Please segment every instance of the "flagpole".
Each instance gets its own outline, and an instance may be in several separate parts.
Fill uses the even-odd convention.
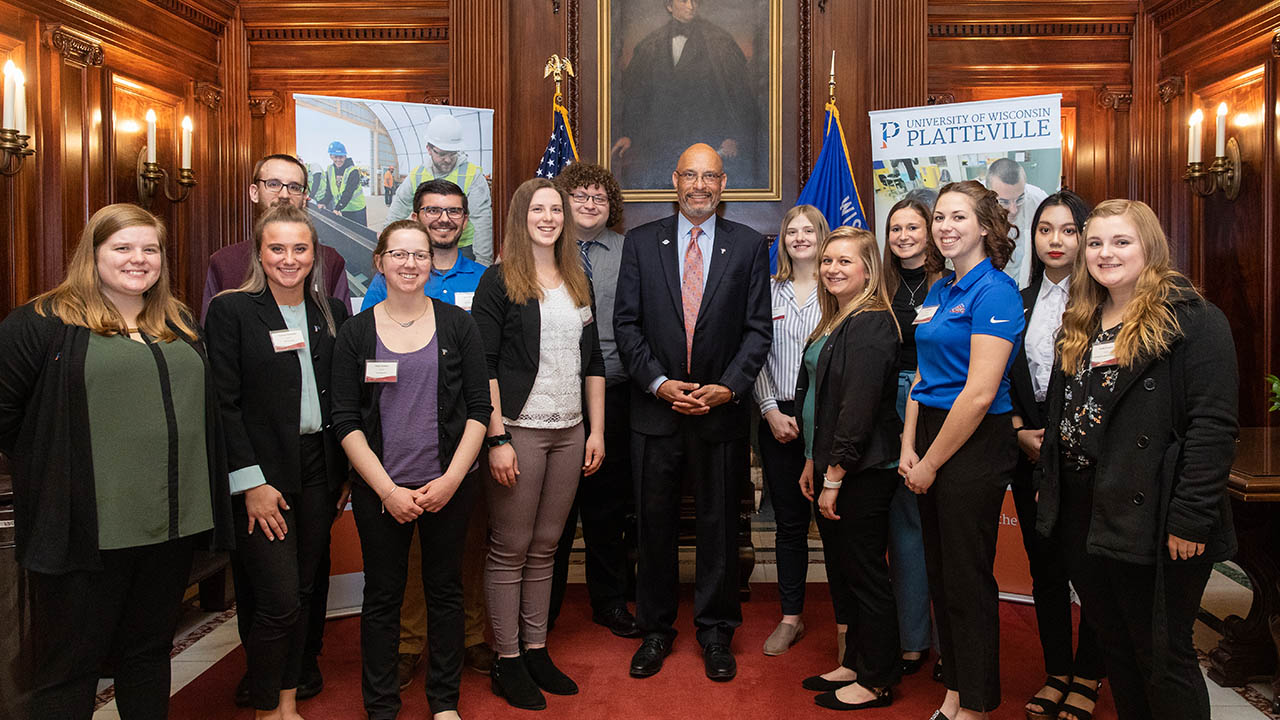
[[[833,50],[829,75],[829,97],[828,104],[834,105],[835,101],[835,90],[836,86],[835,77],[835,50]]]

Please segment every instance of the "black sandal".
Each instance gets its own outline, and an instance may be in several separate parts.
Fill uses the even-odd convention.
[[[1058,712],[1062,702],[1065,698],[1069,691],[1068,683],[1049,674],[1045,680],[1043,687],[1049,687],[1063,694],[1058,701],[1052,701],[1046,698],[1034,696],[1027,701],[1026,706],[1036,706],[1034,710],[1023,706],[1027,720],[1055,720],[1058,716]],[[1084,720],[1082,717],[1077,720]]]
[[[1093,702],[1095,711],[1098,698],[1098,691],[1102,684],[1101,680],[1095,681],[1093,687],[1077,682],[1073,678],[1068,691],[1058,709],[1058,720],[1062,720],[1064,713],[1068,713],[1077,720],[1093,720],[1093,710],[1086,710],[1065,702],[1067,696],[1074,693]]]

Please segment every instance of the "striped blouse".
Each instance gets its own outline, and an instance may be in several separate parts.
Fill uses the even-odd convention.
[[[769,411],[777,408],[779,402],[789,402],[794,400],[799,371],[807,338],[817,326],[821,316],[816,286],[802,306],[795,298],[793,281],[770,281],[773,328],[773,339],[769,354],[754,386],[754,394],[762,416]]]

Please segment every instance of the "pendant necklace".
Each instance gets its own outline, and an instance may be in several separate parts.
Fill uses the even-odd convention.
[[[413,319],[406,322],[402,322],[396,319],[391,315],[389,310],[384,309],[389,319],[390,319],[402,328],[408,328],[424,315],[429,306],[429,302],[420,314]]]

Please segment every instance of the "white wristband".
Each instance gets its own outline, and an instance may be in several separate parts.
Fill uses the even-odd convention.
[[[823,487],[827,489],[838,489],[842,487],[842,481],[834,481],[824,478],[823,483]]]

